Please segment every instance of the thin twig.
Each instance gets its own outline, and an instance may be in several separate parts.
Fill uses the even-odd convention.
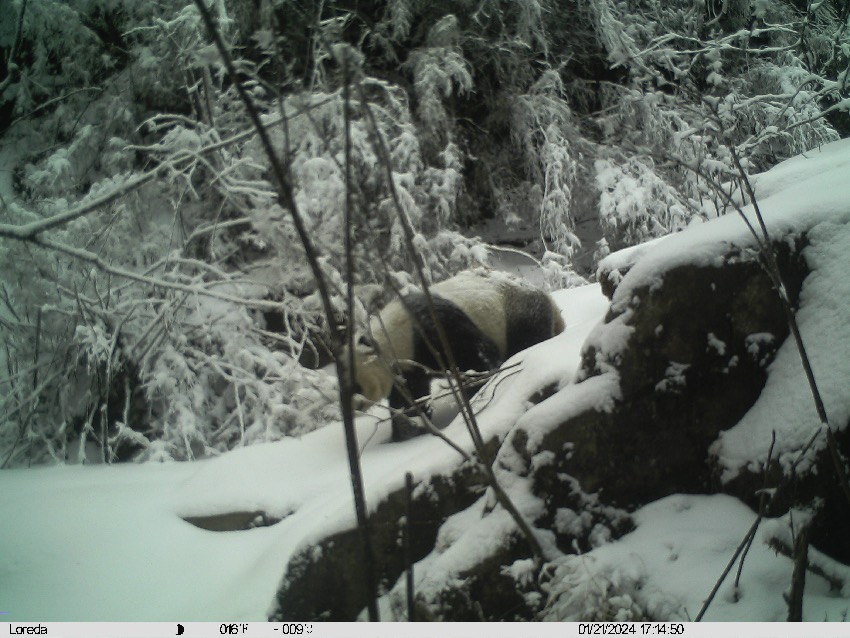
[[[776,441],[776,431],[772,430],[771,442],[766,460],[764,466],[764,477],[762,489],[759,498],[759,509],[756,523],[759,523],[764,517],[769,500],[767,488],[768,474]],[[735,580],[735,589],[738,589],[745,560],[754,540],[755,536],[753,533],[741,557]]]
[[[340,357],[339,373],[340,387],[340,397],[343,404],[343,411],[353,409],[355,356],[354,347],[354,271],[353,248],[353,211],[351,165],[351,108],[349,96],[351,70],[349,61],[347,57],[343,62],[343,77],[344,150],[345,158],[344,247],[347,288],[345,297],[347,321],[345,336],[347,357]],[[377,584],[367,518],[364,511],[363,522],[359,527],[367,565],[366,573],[369,595],[367,604],[370,621],[379,621],[379,613],[377,605]],[[328,315],[329,326],[333,315]],[[356,464],[359,472],[359,457]],[[353,448],[357,447],[355,438]],[[353,412],[350,417],[353,424]],[[350,432],[354,434],[353,425]],[[336,356],[343,354],[337,351]]]
[[[406,592],[408,616],[407,618],[408,622],[415,622],[415,617],[414,570],[412,552],[412,541],[411,537],[412,529],[412,514],[413,510],[412,506],[413,496],[413,474],[408,471],[405,475],[406,497],[407,495],[404,535],[404,553],[406,569]]]
[[[846,574],[839,573],[838,571],[829,571],[830,566],[839,566],[839,564],[832,562],[832,565],[827,565],[822,555],[819,559],[818,551],[811,546],[808,551],[808,559],[807,570],[811,573],[824,579],[829,585],[832,592],[838,593],[844,590],[850,580]],[[773,535],[767,539],[767,545],[776,552],[790,559],[794,560],[794,548],[793,544],[780,537]],[[847,566],[840,565],[841,568],[847,571]]]
[[[738,557],[751,541],[751,538],[755,536],[758,527],[761,519],[757,516],[744,538],[738,546],[731,559],[730,559],[721,575],[715,583],[713,588],[696,617],[693,622],[699,622],[706,612],[726,577],[734,565]]]
[[[189,285],[140,274],[135,272],[111,265],[95,253],[45,238],[41,237],[31,237],[30,242],[70,256],[81,261],[90,263],[99,270],[113,275],[149,285],[156,288],[163,288],[217,299],[249,307],[260,309],[278,309],[281,303],[262,299],[250,299],[217,292],[199,285]]]
[[[788,605],[789,609],[788,618],[788,622],[802,622],[803,618],[803,605],[806,574],[808,563],[808,529],[805,525],[798,531],[794,546],[794,566],[791,583],[791,590],[788,597]]]
[[[18,240],[28,240],[33,239],[48,230],[61,226],[92,212],[120,198],[138,188],[163,172],[167,165],[163,164],[155,169],[129,179],[119,186],[104,195],[95,198],[66,212],[55,215],[48,218],[22,225],[0,224],[0,237]]]

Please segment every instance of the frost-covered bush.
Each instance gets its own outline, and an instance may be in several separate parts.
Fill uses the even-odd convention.
[[[688,1],[667,3],[604,0],[591,6],[596,33],[613,67],[625,70],[627,82],[605,88],[599,122],[606,146],[617,150],[596,162],[597,182],[601,190],[600,216],[607,243],[615,248],[679,229],[693,219],[724,213],[728,204],[719,191],[733,189],[739,170],[732,149],[747,172],[759,172],[789,157],[839,137],[828,119],[823,117],[824,106],[846,111],[843,83],[830,78],[838,59],[846,69],[848,38],[835,2],[810,4],[811,15],[802,15],[786,1],[695,5]]]
[[[568,555],[547,566],[547,577],[543,588],[547,596],[545,607],[539,614],[540,620],[553,621],[602,621],[635,622],[650,620],[669,620],[677,609],[678,603],[673,597],[650,589],[646,584],[646,572],[638,560],[625,561],[617,565],[599,563],[592,556]]]
[[[0,364],[0,464],[7,466],[51,460],[96,461],[190,459],[245,445],[308,432],[336,418],[337,383],[331,375],[299,365],[299,357],[317,331],[329,330],[315,301],[315,288],[288,211],[282,209],[268,175],[268,164],[216,56],[210,54],[195,8],[185,5],[134,24],[134,13],[120,13],[133,46],[112,76],[112,91],[97,93],[95,99],[68,100],[45,112],[41,128],[18,124],[5,134],[19,179],[3,183],[9,204],[3,222],[15,228],[108,199],[38,235],[40,245],[4,238],[0,244]],[[396,201],[412,225],[428,276],[435,280],[486,259],[484,248],[448,228],[462,184],[462,152],[449,140],[426,162],[406,92],[384,81],[362,76],[362,91],[351,95],[350,156],[345,156],[344,96],[335,83],[274,98],[258,81],[248,86],[290,171],[296,202],[319,252],[335,305],[342,315],[346,197],[345,164],[352,178],[352,214],[357,282],[379,281],[410,268],[411,258],[403,242]],[[157,113],[140,122],[137,90],[158,104],[176,88],[192,96],[187,113]],[[389,167],[382,162],[378,137],[389,152]],[[89,80],[70,74],[62,79],[72,84]],[[25,24],[38,27],[37,14],[27,14]],[[171,101],[181,109],[187,105],[180,95]],[[166,66],[183,72],[163,75]]]
[[[609,244],[615,248],[632,245],[653,237],[659,237],[684,228],[693,216],[693,212],[683,205],[680,194],[653,170],[652,166],[635,158],[630,158],[626,163],[618,163],[610,159],[600,159],[595,162],[596,185],[600,193],[599,210],[602,227]]]
[[[461,187],[459,151],[449,142],[433,164],[426,163],[405,92],[383,81],[364,77],[362,95],[370,98],[365,104],[355,95],[351,102],[349,170],[352,176],[352,226],[358,277],[363,281],[380,281],[387,270],[410,270],[410,259],[405,244],[399,212],[405,215],[416,233],[427,265],[435,267],[434,277],[448,272],[445,260],[430,258],[440,254],[440,237],[452,216]],[[317,247],[328,259],[325,265],[339,272],[343,270],[342,246],[344,241],[346,207],[344,101],[341,89],[330,93],[298,94],[284,102],[287,123],[285,131],[280,125],[271,131],[275,145],[288,146],[297,203]],[[293,232],[289,218],[276,214],[269,219],[268,213],[276,207],[274,192],[267,186],[249,193],[249,213],[264,240],[280,248],[291,243]],[[260,171],[251,177],[251,167],[262,167],[263,157],[257,145],[252,143],[244,149],[248,177],[260,178]],[[375,135],[374,123],[387,152],[390,165],[385,166]],[[456,255],[456,267],[472,264]],[[386,179],[389,173],[392,177],[392,189]]]
[[[670,232],[725,210],[718,189],[734,183],[735,151],[745,169],[753,172],[837,135],[821,114],[846,115],[847,17],[838,2],[811,3],[805,19],[786,0],[730,3],[502,0],[447,6],[406,0],[360,6],[356,15],[327,2],[310,13],[297,3],[214,3],[215,17],[248,92],[271,136],[328,283],[335,316],[324,318],[305,252],[241,100],[191,1],[144,3],[119,0],[25,3],[13,0],[3,6],[22,19],[0,21],[0,464],[13,465],[52,459],[185,459],[303,432],[325,424],[335,413],[335,381],[326,372],[304,368],[309,352],[345,319],[346,263],[344,236],[351,231],[355,286],[409,283],[414,269],[403,220],[409,223],[424,275],[434,282],[487,259],[485,246],[461,231],[491,218],[543,258],[546,280],[567,286],[576,279],[574,260]],[[20,231],[47,218],[53,223],[33,235]]]
[[[537,187],[539,201],[535,202],[539,208],[537,213],[542,238],[551,242],[550,250],[569,255],[580,242],[574,233],[574,215],[572,211],[572,191],[577,175],[577,151],[573,146],[580,139],[573,115],[568,105],[562,80],[556,72],[550,71],[543,74],[527,93],[518,97],[511,103],[512,141],[527,168],[527,176],[530,182]]]

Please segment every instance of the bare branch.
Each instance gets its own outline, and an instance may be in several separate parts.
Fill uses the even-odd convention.
[[[810,545],[807,550],[807,562],[806,569],[813,574],[826,580],[829,584],[831,591],[841,593],[850,582],[850,568],[823,554]],[[794,541],[791,537],[790,530],[786,530],[786,535],[774,534],[766,539],[768,546],[777,552],[789,558],[793,559],[795,555],[794,550]]]
[[[0,224],[0,237],[18,240],[30,240],[47,231],[66,224],[90,213],[128,194],[154,178],[164,171],[165,165],[129,179],[116,188],[105,194],[70,210],[38,221],[23,225]]]
[[[788,597],[788,605],[789,609],[788,618],[788,622],[802,622],[803,618],[803,604],[806,573],[808,566],[808,530],[805,526],[798,531],[794,546],[794,566],[791,584],[791,590]]]

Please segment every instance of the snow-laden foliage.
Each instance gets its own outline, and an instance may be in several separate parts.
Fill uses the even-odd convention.
[[[595,558],[578,555],[567,555],[550,567],[553,586],[544,588],[548,596],[546,609],[541,613],[541,620],[554,621],[596,621],[641,622],[657,617],[645,608],[638,594],[646,577],[636,564],[627,564],[615,569],[610,567],[606,570],[597,568]],[[669,609],[667,614],[658,614],[658,617],[669,617]]]
[[[473,81],[468,64],[458,46],[460,34],[457,17],[449,13],[429,30],[425,46],[412,52],[407,64],[412,72],[415,94],[418,103],[417,114],[422,125],[429,128],[437,140],[449,131],[450,119],[445,106],[445,99],[456,93],[462,94],[472,89]]]
[[[574,233],[574,215],[571,210],[572,200],[572,188],[577,177],[577,151],[572,146],[579,138],[574,117],[569,107],[562,79],[556,72],[550,71],[543,74],[527,93],[517,97],[511,105],[511,116],[513,143],[526,165],[539,211],[538,218],[542,237],[547,238],[553,243],[550,249],[556,252],[568,255],[581,243]]]
[[[593,25],[613,67],[628,74],[625,82],[604,88],[600,122],[608,150],[603,163],[596,162],[597,182],[601,189],[600,216],[607,243],[617,248],[677,230],[691,222],[725,212],[726,206],[718,191],[728,191],[739,169],[733,150],[746,172],[758,172],[796,154],[838,138],[833,121],[822,117],[822,113],[848,111],[846,76],[848,61],[847,12],[837,3],[815,3],[802,15],[787,2],[758,2],[752,8],[745,2],[699,5],[688,2],[659,3],[648,1],[633,3],[607,0],[592,4]]]
[[[0,463],[8,465],[47,460],[184,459],[309,431],[335,416],[336,382],[323,371],[312,371],[299,364],[300,354],[327,325],[319,315],[312,281],[289,214],[280,206],[267,172],[267,161],[207,40],[195,8],[190,5],[173,12],[165,8],[144,28],[118,9],[114,15],[136,44],[112,80],[111,90],[85,99],[69,99],[47,114],[40,129],[19,122],[6,135],[14,142],[4,159],[17,170],[17,181],[3,184],[10,203],[4,222],[19,226],[61,214],[126,188],[126,194],[42,235],[52,247],[13,241],[1,245],[0,268],[3,273],[3,392],[0,401]],[[276,102],[258,82],[249,87],[268,121],[276,147],[285,150],[300,207],[342,313],[346,162],[354,185],[352,226],[359,281],[380,281],[389,273],[411,267],[395,206],[396,200],[413,226],[428,276],[435,279],[487,259],[485,250],[446,227],[462,184],[459,149],[447,141],[434,164],[425,163],[405,91],[386,82],[364,77],[362,93],[350,96],[350,157],[345,157],[344,95],[338,86],[322,91],[297,90]],[[135,90],[154,101],[176,89],[190,94],[190,114],[154,113],[140,123]],[[24,24],[50,29],[39,13],[24,13]],[[102,7],[96,5],[70,8],[77,21]],[[381,164],[375,135],[388,147],[391,166]],[[160,171],[145,174],[136,161],[141,157]],[[387,187],[385,169],[392,174],[393,190]],[[71,74],[62,80],[72,83],[84,81]],[[33,106],[16,100],[15,111]],[[167,64],[181,73],[162,74]],[[26,88],[18,81],[9,96]]]
[[[439,155],[437,164],[426,164],[406,95],[396,87],[376,79],[363,79],[362,90],[372,98],[365,105],[354,99],[349,133],[351,145],[348,168],[354,178],[352,227],[358,271],[364,280],[380,280],[387,268],[406,270],[410,268],[397,206],[412,224],[430,275],[437,277],[475,262],[456,250],[451,256],[443,254],[447,240],[459,249],[474,244],[447,232],[446,225],[455,207],[462,183],[459,152],[454,144],[448,143]],[[276,128],[272,133],[274,145],[288,146],[298,205],[319,250],[329,258],[326,266],[340,272],[343,268],[342,248],[345,230],[345,145],[344,99],[340,90],[330,93],[297,94],[282,103],[287,122],[286,130]],[[290,218],[276,210],[276,195],[270,185],[262,186],[262,153],[257,143],[251,143],[244,149],[246,177],[258,181],[259,188],[244,191],[247,196],[244,206],[260,236],[274,248],[290,252],[294,233]],[[390,166],[384,166],[375,145],[373,121],[386,147]],[[221,192],[233,194],[237,191],[226,182]],[[392,175],[392,190],[387,183],[387,172]]]
[[[335,380],[312,367],[327,364],[326,347],[332,325],[345,319],[345,232],[353,233],[354,284],[391,288],[411,282],[415,258],[432,282],[487,260],[486,246],[471,237],[490,219],[543,261],[546,280],[567,284],[594,271],[596,259],[610,250],[677,230],[725,210],[738,164],[752,172],[834,138],[848,107],[846,2],[812,2],[804,12],[787,0],[725,3],[520,0],[447,5],[404,0],[361,6],[356,14],[334,4],[215,2],[212,9],[222,37],[281,158],[330,287],[335,317],[324,318],[302,245],[240,97],[192,2],[107,0],[29,2],[2,0],[0,28],[0,136],[0,464],[95,457],[100,460],[189,458],[319,428],[334,411]],[[402,219],[409,220],[418,257],[409,254]],[[49,220],[49,227],[27,235],[19,229]]]
[[[596,173],[596,184],[600,192],[600,219],[605,234],[627,245],[635,244],[648,237],[662,236],[685,227],[693,213],[681,202],[679,193],[654,171],[652,165],[635,158],[622,163],[607,158],[597,160],[594,166]]]

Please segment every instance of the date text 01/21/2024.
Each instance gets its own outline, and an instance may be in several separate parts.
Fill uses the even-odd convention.
[[[639,635],[643,636],[664,635],[683,635],[685,627],[683,623],[627,623],[605,622],[591,622],[589,623],[579,623],[579,635]]]

